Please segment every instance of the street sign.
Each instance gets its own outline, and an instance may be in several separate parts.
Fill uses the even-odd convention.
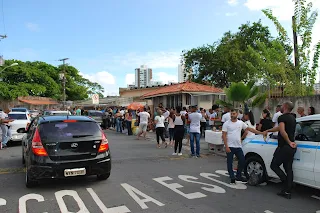
[[[92,97],[92,104],[97,105],[99,104],[99,95],[97,94],[93,94]]]

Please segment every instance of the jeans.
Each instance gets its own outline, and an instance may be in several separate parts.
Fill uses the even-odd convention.
[[[122,131],[122,123],[120,119],[118,118],[116,118],[116,131],[121,133]]]
[[[174,140],[174,128],[169,128],[169,139],[170,141]]]
[[[227,153],[227,167],[229,175],[231,179],[235,179],[233,168],[233,159],[235,154],[238,160],[238,165],[236,178],[241,178],[242,172],[244,168],[245,164],[245,159],[242,148],[239,148],[229,147],[231,151],[230,153]]]
[[[127,119],[126,124],[128,131],[128,135],[132,135],[133,134],[132,131],[132,121],[128,121]]]
[[[157,127],[156,130],[156,137],[158,145],[159,143],[159,138],[161,138],[163,143],[165,142],[165,138],[164,133],[165,128],[163,127]]]
[[[274,153],[274,155],[271,164],[271,168],[279,177],[283,184],[283,191],[290,193],[292,188],[293,182],[293,174],[292,167],[294,156],[296,149],[291,148],[289,145],[285,145],[282,147],[278,147]],[[285,171],[285,173],[283,172],[281,168],[280,167],[282,163]]]
[[[192,132],[188,133],[190,134],[190,141],[191,151],[191,155],[193,156],[195,155],[194,146],[194,138],[196,138],[196,156],[200,156],[200,133]]]
[[[2,145],[5,145],[5,147],[8,141],[9,141],[11,137],[11,133],[7,126],[3,124],[1,125],[2,135]]]

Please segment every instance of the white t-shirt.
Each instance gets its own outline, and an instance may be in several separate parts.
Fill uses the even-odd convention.
[[[169,117],[170,113],[171,112],[167,111],[163,113],[163,115],[165,119]]]
[[[214,120],[210,120],[213,119],[214,119],[218,116],[216,112],[214,112],[210,115],[209,120],[209,125],[212,126],[214,125]]]
[[[201,113],[195,112],[193,113],[188,114],[188,119],[189,119],[191,123],[190,124],[190,133],[200,133],[200,121],[202,117]]]
[[[225,123],[226,122],[230,120],[231,120],[231,114],[232,113],[229,112],[225,113],[222,117],[221,122]]]
[[[182,111],[179,113],[183,116],[184,116],[188,113],[186,111]]]
[[[249,120],[244,123],[250,128],[256,129],[256,126],[251,124],[251,122]],[[246,137],[251,137],[255,136],[255,133],[253,133],[249,131],[248,132]]]
[[[231,122],[233,121],[229,120],[228,121],[224,123],[222,127],[222,131],[227,133],[227,143],[229,147],[237,148],[241,148],[242,147],[241,140],[241,131],[246,129],[248,127],[243,121],[239,120],[235,121],[237,122]]]
[[[158,127],[165,127],[164,123],[165,119],[166,118],[162,115],[163,116],[157,116],[155,117],[155,121],[157,121],[156,125],[156,129]]]
[[[148,124],[148,119],[150,118],[150,114],[148,112],[142,111],[144,112],[139,112],[138,115],[140,118],[140,123],[144,124]]]
[[[282,114],[280,111],[276,113],[275,113],[273,117],[272,122],[275,123],[274,127],[276,127],[280,124],[278,124],[278,119]],[[278,132],[274,132],[273,135],[278,135]]]

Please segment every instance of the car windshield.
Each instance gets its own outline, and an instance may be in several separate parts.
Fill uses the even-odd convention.
[[[100,111],[89,111],[88,114],[90,116],[101,116],[104,114]]]
[[[9,119],[18,120],[27,120],[27,118],[26,114],[10,114],[8,115]]]
[[[10,111],[15,112],[26,112],[27,110],[23,108],[14,108]]]
[[[45,140],[47,139],[50,140],[60,139],[73,138],[77,138],[91,136],[100,137],[101,135],[101,130],[98,125],[94,122],[73,122],[69,123],[61,122],[55,122],[51,123],[45,123],[40,125],[39,129],[41,138]]]

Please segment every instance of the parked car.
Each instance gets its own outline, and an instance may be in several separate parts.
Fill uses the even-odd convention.
[[[12,122],[10,122],[10,128],[12,135],[10,141],[16,142],[18,141],[22,141],[22,139],[25,134],[26,133],[19,133],[20,130],[24,130],[27,128],[31,121],[30,122],[30,118],[26,112],[11,112],[8,114],[8,118],[15,120]]]
[[[93,119],[100,125],[103,123],[102,116],[103,118],[103,113],[101,111],[95,110],[88,110],[88,117],[89,117]]]
[[[314,188],[320,189],[320,114],[297,118],[296,132],[295,141],[297,145],[297,150],[295,155],[293,164],[294,182]],[[245,170],[246,174],[256,173],[260,178],[260,182],[264,182],[270,178],[278,178],[276,174],[269,168],[272,160],[274,151],[277,147],[278,143],[276,139],[271,139],[269,135],[266,141],[262,138],[264,137],[260,135],[253,138],[243,141],[243,149],[246,161]]]
[[[12,107],[11,112],[23,112],[27,114],[30,119],[31,117],[30,111],[26,108],[18,107],[17,108],[13,108]]]
[[[25,165],[26,169],[25,180],[26,187],[31,187],[36,185],[40,179],[64,178],[68,178],[76,176],[80,176],[97,175],[98,180],[104,180],[109,178],[111,170],[111,159],[109,145],[106,136],[98,124],[93,120],[85,116],[39,116],[33,120],[28,129],[24,131],[27,134],[23,137],[22,148],[22,161]]]
[[[53,116],[62,116],[71,115],[71,112],[69,111],[46,111],[44,115]]]

